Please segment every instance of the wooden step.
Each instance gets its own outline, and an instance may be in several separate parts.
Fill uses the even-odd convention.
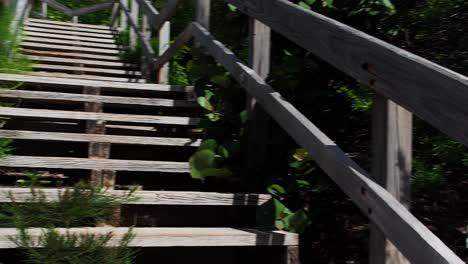
[[[114,35],[117,33],[116,32],[109,29],[99,29],[80,27],[70,25],[64,26],[66,25],[61,25],[42,23],[38,23],[30,21],[27,21],[23,24],[26,26],[40,28],[54,29],[63,30],[69,32],[85,32],[102,34],[109,35]]]
[[[0,107],[0,116],[11,117],[17,117],[41,119],[77,120],[106,121],[110,123],[131,123],[169,125],[196,126],[199,122],[200,118],[169,116],[132,115],[124,114],[94,113],[90,112],[69,111],[53,110],[7,107]]]
[[[25,26],[23,31],[31,31],[45,33],[59,34],[68,35],[74,35],[79,36],[90,37],[106,39],[112,39],[115,37],[112,35],[102,34],[85,32],[75,31],[69,31],[52,29],[33,27],[29,26]]]
[[[81,46],[97,48],[117,49],[121,49],[120,48],[119,46],[115,44],[101,43],[90,42],[86,41],[68,40],[54,39],[52,42],[50,38],[41,37],[27,36],[22,38],[22,41],[30,42],[35,43],[47,43],[62,44],[76,46]]]
[[[132,231],[136,236],[129,244],[130,247],[232,247],[236,246],[241,247],[274,246],[296,246],[300,243],[298,234],[279,231],[260,231],[252,229],[218,228],[133,228]],[[104,227],[86,228],[56,229],[56,231],[62,234],[83,234],[104,235],[111,232],[113,236],[108,245],[113,246],[118,245],[119,241],[126,235],[130,228],[118,227],[120,228]],[[4,228],[0,230],[0,248],[16,248],[17,246],[10,238],[18,235],[18,230],[14,228]],[[27,231],[31,237],[35,242],[47,229],[34,228]]]
[[[102,103],[116,105],[136,105],[140,106],[163,107],[179,108],[198,107],[196,103],[192,101],[164,99],[150,98],[130,97],[106,96],[65,93],[35,91],[19,90],[0,90],[0,98],[40,100],[48,102],[52,101],[77,102],[89,102]]]
[[[44,19],[30,18],[29,17],[27,21],[38,23],[48,24],[59,25],[71,26],[78,27],[88,28],[103,29],[108,29],[109,31],[110,27],[109,26],[101,25],[86,24],[80,23],[65,22],[59,21],[55,21]]]
[[[96,73],[108,75],[116,75],[131,76],[136,78],[141,77],[141,71],[127,70],[114,69],[96,68],[91,67],[69,66],[64,65],[42,64],[32,64],[32,68],[36,70],[48,70],[61,72],[65,71],[70,72],[77,72]]]
[[[26,131],[20,130],[0,130],[0,138],[4,138],[26,140],[54,141],[75,142],[85,142],[89,143],[93,142],[117,144],[145,145],[164,146],[193,147],[198,147],[202,141],[198,139],[182,138],[154,137],[128,136],[113,135],[91,134],[66,133],[50,132]]]
[[[27,56],[30,60],[44,62],[48,62],[64,64],[80,64],[94,66],[102,67],[123,68],[136,68],[137,66],[138,65],[119,62],[104,61],[96,60],[75,59],[65,58],[55,57],[43,56],[29,55]]]
[[[29,84],[33,84],[54,85],[64,87],[83,87],[81,86],[98,87],[104,89],[110,89],[121,90],[130,92],[135,91],[162,92],[180,92],[184,93],[193,91],[193,87],[187,86],[179,86],[156,84],[123,83],[119,82],[96,81],[90,80],[80,80],[63,78],[49,77],[43,77],[27,75],[10,74],[6,74],[0,73],[0,81],[12,81],[21,82]]]
[[[76,40],[74,41],[85,41],[95,43],[100,43],[115,44],[115,40],[114,39],[98,38],[79,36],[73,35],[53,34],[41,32],[29,31],[25,31],[22,33],[26,36],[39,37],[48,38],[52,41],[55,39]]]
[[[74,74],[55,72],[37,71],[39,72],[33,72],[29,74],[31,75],[47,77],[56,77],[74,79],[85,80],[106,81],[112,82],[131,83],[143,83],[147,82],[143,79],[125,77],[118,77],[102,76],[98,75],[80,74]]]
[[[65,157],[53,157],[31,156],[9,156],[0,160],[0,167],[23,168],[34,168],[63,169],[88,170],[107,170],[111,169],[115,171],[155,172],[178,173],[189,173],[189,166],[188,162],[158,161],[136,160],[106,159],[71,158]]]
[[[42,55],[58,57],[72,58],[87,59],[87,58],[95,60],[99,60],[115,62],[121,62],[122,59],[118,56],[107,55],[95,54],[86,53],[68,52],[62,52],[46,50],[34,50],[22,48],[21,51],[26,54],[38,55]]]
[[[202,192],[161,191],[135,191],[132,196],[136,199],[124,204],[155,205],[176,205],[199,206],[256,206],[261,205],[271,199],[271,195],[265,194],[228,193]],[[33,197],[31,188],[0,188],[0,203],[7,203],[12,202],[12,196],[16,202],[29,202]],[[49,201],[58,201],[61,194],[66,190],[55,188],[43,188],[33,190],[42,194]],[[129,195],[131,191],[115,190],[111,190],[104,192],[110,195],[124,197]]]
[[[109,54],[116,55],[120,54],[121,51],[116,49],[107,49],[95,48],[79,47],[67,45],[43,44],[45,43],[24,42],[19,43],[23,47],[37,49],[47,49],[57,51],[78,51],[91,53],[104,54]]]

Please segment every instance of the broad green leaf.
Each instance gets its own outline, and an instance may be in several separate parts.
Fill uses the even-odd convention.
[[[212,99],[211,98],[215,95],[214,94],[213,92],[209,90],[205,90],[204,93],[205,93],[205,97],[208,101]]]
[[[245,124],[248,120],[248,112],[249,111],[245,110],[243,111],[239,114],[240,118],[242,124]]]
[[[282,186],[277,184],[272,184],[274,185],[271,185],[267,188],[268,192],[274,195],[286,194],[286,190]]]
[[[206,168],[208,169],[203,169],[201,172],[202,177],[228,177],[232,175],[232,173],[229,169],[225,168]]]
[[[207,139],[202,142],[198,149],[198,151],[205,150],[207,149],[212,151],[215,152],[215,151],[218,146],[218,144],[216,140],[214,139]]]
[[[216,155],[213,151],[208,149],[203,149],[205,150],[198,151],[190,158],[189,163],[191,172],[191,176],[196,179],[202,179],[206,176],[204,176],[202,171],[206,169],[215,167],[215,161]]]
[[[221,156],[222,155],[224,158],[228,159],[226,158],[229,158],[230,155],[228,150],[225,146],[221,145],[218,148],[218,154],[219,152]]]
[[[307,151],[305,149],[301,148],[297,149],[296,149],[293,154],[294,159],[296,159],[298,161],[302,161],[306,159],[309,155]]]
[[[221,118],[221,114],[219,113],[210,113],[206,114],[206,115],[210,121],[215,122],[219,121]]]
[[[237,11],[237,7],[231,4],[228,4],[228,6],[230,10],[230,11],[235,12]]]
[[[213,111],[214,109],[213,105],[209,102],[209,100],[204,97],[198,97],[197,100],[198,104],[205,109],[209,111]]]
[[[309,223],[309,219],[307,215],[304,210],[299,210],[293,214],[286,216],[283,220],[284,225],[286,230],[290,232],[299,233],[304,232],[307,227]]]

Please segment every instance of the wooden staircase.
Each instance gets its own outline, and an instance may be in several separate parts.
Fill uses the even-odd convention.
[[[200,122],[198,105],[194,102],[193,88],[188,87],[146,83],[136,66],[119,60],[120,47],[114,42],[115,32],[108,27],[29,18],[25,23],[22,50],[34,63],[31,75],[0,74],[0,81],[21,82],[21,87],[14,90],[0,90],[0,100],[16,103],[16,107],[0,107],[0,116],[8,117],[8,122],[0,131],[0,137],[15,140],[15,155],[0,160],[0,166],[5,175],[0,176],[0,203],[11,202],[11,194],[17,202],[26,202],[32,195],[30,189],[8,187],[26,171],[37,170],[45,178],[64,181],[70,185],[83,179],[110,189],[109,194],[127,195],[129,185],[140,185],[142,189],[135,193],[136,200],[125,206],[135,207],[131,216],[149,214],[151,207],[172,207],[176,210],[158,210],[161,215],[174,214],[173,218],[184,215],[177,212],[191,206],[202,211],[223,208],[239,211],[243,208],[254,208],[267,202],[272,196],[263,194],[223,193],[209,191],[198,181],[190,178],[188,159],[200,144],[199,135],[191,130]],[[139,224],[138,218],[133,232],[136,236],[130,246],[141,248],[182,248],[193,247],[248,248],[283,247],[277,263],[297,263],[298,234],[275,231],[261,231],[250,228],[241,228],[238,224],[247,221],[241,220],[222,227],[223,215],[219,221],[197,225],[188,219],[184,221],[187,227],[175,223],[167,226]],[[116,241],[124,236],[129,227],[107,227],[59,229],[58,232],[104,234],[112,232]],[[16,248],[15,244],[9,238],[18,234],[15,228],[0,229],[0,249]],[[63,189],[51,188],[40,188],[49,201],[57,200]],[[172,179],[173,184],[163,184],[160,188],[154,178]],[[42,229],[31,229],[30,233],[35,240],[42,234]],[[254,223],[254,210],[238,218],[249,217],[248,223]],[[233,259],[224,263],[239,263]],[[174,191],[160,190],[171,187]]]

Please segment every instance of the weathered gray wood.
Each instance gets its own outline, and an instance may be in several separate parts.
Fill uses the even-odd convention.
[[[53,0],[40,0],[45,3],[46,3],[51,7],[56,10],[61,12],[68,16],[71,16],[72,9],[69,8],[64,5]]]
[[[411,188],[410,184],[411,178],[412,154],[412,114],[383,96],[376,94],[373,107],[373,142],[372,175],[375,181],[385,188],[399,201],[408,209],[410,205]],[[369,255],[369,262],[379,264],[391,263],[400,264],[409,263],[390,241],[387,241],[377,226],[371,224],[370,244]]]
[[[368,174],[353,161],[330,139],[292,105],[288,102],[251,69],[246,66],[229,50],[211,36],[209,32],[194,21],[193,34],[197,41],[203,45],[215,59],[225,67],[231,74],[263,107],[295,141],[311,154],[316,162],[354,202],[413,263],[439,264],[444,263],[464,263],[449,248],[415,217],[386,190],[369,178]]]
[[[111,14],[111,19],[109,25],[111,29],[113,29],[117,28],[117,21],[119,17],[120,11],[121,11],[120,9],[121,7],[119,2],[115,2],[114,4],[113,2],[113,8]]]
[[[64,30],[52,29],[40,27],[25,26],[24,29],[26,31],[31,31],[45,33],[60,34],[67,35],[71,35],[89,37],[106,39],[110,39],[114,42],[114,35],[110,34],[105,34],[93,33],[77,31],[69,30]]]
[[[115,46],[115,40],[113,39],[108,39],[90,38],[78,36],[71,35],[55,34],[51,34],[38,32],[30,31],[25,31],[23,32],[25,36],[40,37],[48,38],[52,41],[59,39],[72,40],[88,42],[97,43],[114,44]]]
[[[154,205],[187,205],[194,206],[198,205],[203,206],[254,206],[261,205],[271,199],[271,195],[263,194],[226,193],[202,192],[190,192],[168,191],[137,191],[132,194],[134,201],[125,202],[125,204]],[[33,197],[33,193],[30,188],[0,188],[0,203],[5,203],[12,202],[12,196],[17,203],[25,202],[30,202]],[[62,194],[64,193],[65,189],[55,189],[43,188],[35,191],[43,194],[48,201],[57,201]],[[130,195],[130,191],[108,190],[105,194],[122,197]]]
[[[0,107],[0,115],[12,117],[37,118],[43,118],[67,120],[83,120],[100,121],[98,120],[108,121],[114,123],[138,123],[155,124],[178,125],[184,125],[195,126],[200,120],[199,118],[168,116],[129,115],[125,114],[95,113],[71,111],[35,109],[9,107]]]
[[[54,24],[38,23],[31,21],[27,21],[26,23],[25,21],[25,26],[50,29],[64,30],[68,32],[72,32],[77,31],[83,32],[96,33],[106,35],[115,35],[115,32],[110,29],[111,28],[105,29],[101,29],[82,27],[78,26],[58,25]],[[76,25],[78,24],[73,24]]]
[[[170,22],[166,21],[162,27],[159,33],[159,46],[158,55],[160,56],[169,48],[170,44]],[[169,82],[169,63],[165,63],[159,70],[158,83],[164,84],[168,84]]]
[[[164,99],[152,98],[128,97],[110,96],[92,95],[88,95],[68,93],[47,92],[41,91],[10,90],[9,90],[0,89],[0,98],[23,99],[38,100],[48,102],[54,101],[67,102],[91,102],[115,105],[132,105],[145,106],[158,107],[181,108],[193,108],[198,107],[198,104],[192,101]]]
[[[52,132],[25,131],[19,130],[0,130],[0,137],[5,138],[27,140],[52,141],[77,142],[98,142],[115,144],[136,145],[170,146],[189,147],[198,147],[202,141],[198,139],[182,138],[150,137],[132,136],[109,135],[91,134],[64,133]]]
[[[75,79],[87,80],[102,81],[119,82],[124,83],[143,83],[146,81],[145,80],[137,78],[127,77],[112,77],[99,75],[77,74],[73,74],[56,72],[36,71],[38,72],[33,72],[29,74],[33,76],[50,77],[62,78]]]
[[[184,31],[178,35],[170,47],[161,55],[157,58],[154,64],[154,70],[159,71],[166,63],[170,61],[170,60],[180,48],[188,43],[192,37],[192,25],[188,25]]]
[[[86,24],[82,23],[78,24],[70,23],[71,22],[56,21],[44,19],[30,18],[28,18],[28,21],[34,22],[36,23],[47,24],[62,25],[76,27],[90,28],[101,29],[105,29],[109,30],[111,28],[108,26],[102,25]]]
[[[211,4],[211,0],[195,0],[195,21],[201,24],[204,28],[209,29],[210,29],[210,16]]]
[[[27,16],[30,9],[30,4],[28,0],[17,0],[16,3],[15,9],[15,13],[12,21],[10,25],[10,31],[16,34],[19,32],[20,26],[26,16]]]
[[[154,22],[154,24],[150,24],[153,29],[153,32],[159,32],[164,25],[166,21],[170,20],[170,19],[176,11],[179,0],[168,0],[165,7],[160,12],[156,17],[156,19]],[[207,1],[209,0],[205,0],[203,1]]]
[[[131,20],[130,37],[130,48],[135,51],[137,44],[137,35],[140,30],[139,24],[139,6],[136,0],[131,0],[131,19],[128,20]]]
[[[185,173],[189,172],[189,166],[187,162],[157,161],[126,160],[110,159],[96,159],[76,158],[54,157],[22,156],[11,156],[0,160],[0,167],[29,168],[69,169],[88,170],[105,170],[111,168],[117,171],[129,171],[152,172]]]
[[[41,14],[43,18],[47,18],[48,16],[48,8],[47,3],[43,2],[41,4]]]
[[[146,58],[146,56],[142,56],[141,61],[141,71],[145,79],[150,82],[152,78],[152,64],[153,66],[152,58]],[[150,29],[151,29],[148,22],[148,17],[144,14],[143,13],[142,22],[142,33],[147,41],[151,41],[152,33]]]
[[[283,263],[288,264],[300,264],[299,246],[288,246],[281,250],[284,250],[283,259]]]
[[[150,84],[125,83],[111,82],[101,81],[83,80],[79,80],[63,78],[43,77],[31,76],[27,75],[9,74],[4,74],[0,73],[0,81],[14,81],[35,84],[41,84],[58,85],[64,88],[71,86],[72,87],[88,86],[106,88],[119,90],[126,91],[142,91],[173,92],[188,92],[193,90],[193,87],[178,86],[172,85]]]
[[[245,173],[246,178],[251,182],[254,189],[262,185],[265,181],[265,176],[269,175],[267,163],[268,155],[268,149],[269,135],[268,122],[269,118],[268,116],[254,98],[247,96],[247,109],[249,118],[247,131],[248,135],[248,139],[246,160],[246,166],[247,170]],[[267,79],[270,69],[270,49],[271,29],[259,21],[254,19],[250,19],[249,40],[249,65],[262,79]]]
[[[80,16],[95,12],[105,9],[108,9],[112,7],[114,3],[114,1],[109,1],[107,2],[99,3],[89,6],[72,10],[71,15],[72,16]]]
[[[52,40],[49,38],[39,37],[27,36],[22,38],[22,41],[31,42],[49,43],[53,42],[55,44],[63,44],[75,46],[81,46],[98,48],[119,49],[121,48],[115,44],[100,43],[88,42],[81,41],[67,40],[58,39]]]
[[[131,64],[120,62],[104,61],[96,60],[74,59],[57,57],[39,56],[31,55],[26,56],[31,60],[34,61],[60,63],[79,64],[97,66],[101,67],[124,68],[134,68],[138,67],[134,64]]]
[[[59,57],[74,58],[86,59],[87,58],[96,59],[115,62],[116,61],[121,61],[120,57],[118,56],[105,55],[97,54],[85,53],[63,52],[54,51],[38,50],[34,50],[28,49],[22,48],[23,53],[30,54],[43,55]]]
[[[77,71],[93,73],[99,73],[116,75],[120,75],[131,76],[140,77],[142,74],[138,71],[131,70],[109,69],[99,68],[83,67],[67,66],[63,65],[41,64],[33,64],[31,68],[41,70],[47,69],[48,70],[70,71]]]
[[[412,112],[450,136],[468,145],[468,128],[462,120],[468,120],[468,96],[466,92],[468,85],[468,77],[461,75],[364,33],[334,20],[300,7],[286,0],[224,0],[235,5],[243,12],[262,21],[273,29],[349,75],[366,84],[378,92]]]
[[[247,246],[251,247],[260,246],[289,246],[298,244],[298,235],[290,233],[278,231],[260,231],[252,229],[216,228],[132,228],[132,233],[136,235],[129,245],[131,247],[219,247],[236,246],[243,247]],[[54,230],[60,233],[73,235],[86,234],[92,234],[97,236],[111,233],[114,235],[107,245],[112,246],[117,246],[121,240],[128,232],[130,228],[124,227],[115,228],[109,227],[90,227],[88,228],[76,228],[68,229],[58,228]],[[18,230],[14,228],[5,228],[0,230],[0,248],[16,248],[17,246],[10,238],[18,235]],[[46,230],[44,229],[28,229],[27,231],[36,246],[41,247],[37,240]]]
[[[42,43],[28,42],[25,41],[21,43],[21,46],[25,47],[34,48],[40,48],[56,50],[75,51],[77,50],[77,48],[73,46],[68,45],[64,45],[46,44]],[[110,49],[92,48],[84,47],[80,47],[79,49],[84,52],[94,53],[107,54],[116,54],[116,55],[120,54],[120,50]]]
[[[122,31],[126,31],[128,28],[128,23],[127,16],[125,12],[129,5],[129,0],[121,0],[123,1],[119,1],[121,9],[120,20],[120,30]]]
[[[158,17],[159,13],[153,5],[150,0],[137,0],[137,1],[141,8],[144,14],[147,18],[150,25],[156,25],[157,19],[157,15]]]

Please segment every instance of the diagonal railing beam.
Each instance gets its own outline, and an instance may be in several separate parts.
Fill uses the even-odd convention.
[[[72,18],[74,16],[79,16],[84,15],[95,12],[105,9],[111,8],[113,6],[114,2],[115,1],[107,1],[109,2],[100,3],[89,6],[76,9],[72,10],[71,14]]]

